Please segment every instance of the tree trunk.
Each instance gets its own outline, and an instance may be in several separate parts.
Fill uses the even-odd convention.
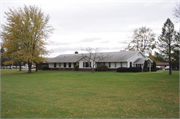
[[[94,72],[94,67],[91,67],[90,65],[92,72],[93,74]]]
[[[169,65],[169,75],[172,75],[172,65],[170,60]]]
[[[36,62],[36,72],[38,72],[38,64]]]
[[[92,72],[94,73],[94,68],[92,68]]]
[[[21,62],[19,62],[19,71],[21,71]]]
[[[172,68],[171,59],[171,52],[170,39],[169,41],[169,75],[172,75],[171,68],[172,70],[171,66]]]
[[[31,72],[32,63],[29,63],[28,61],[28,73],[32,73]]]

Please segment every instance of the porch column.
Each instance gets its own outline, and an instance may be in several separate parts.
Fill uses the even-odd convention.
[[[142,71],[143,73],[144,68],[144,64],[141,65]]]
[[[152,62],[148,61],[149,68],[149,72],[151,72],[151,63]]]

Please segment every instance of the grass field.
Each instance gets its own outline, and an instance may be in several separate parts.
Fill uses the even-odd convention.
[[[162,72],[142,73],[128,73],[106,72],[97,72],[93,74],[89,72],[61,71],[40,71],[37,73],[28,74],[27,71],[20,72],[17,70],[1,70],[1,118],[179,118],[179,71],[172,71],[173,75],[169,76],[167,71]]]

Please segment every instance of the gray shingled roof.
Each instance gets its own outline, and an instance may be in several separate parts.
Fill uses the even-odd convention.
[[[60,55],[50,60],[49,59],[49,63],[53,63],[66,62],[75,62],[79,60],[80,58],[80,54],[62,54],[64,55]]]
[[[103,56],[107,57],[102,61],[105,62],[113,62],[126,61],[136,54],[137,53],[139,53],[139,51],[124,51],[120,52],[104,52],[100,53],[102,52],[97,53],[98,56]],[[68,62],[76,62],[82,58],[82,54],[62,54],[64,55],[60,55],[50,60],[49,59],[49,63],[53,63]],[[89,55],[88,53],[84,54],[88,56]]]
[[[143,58],[138,58],[135,62],[134,60],[134,64],[144,64],[145,59]]]

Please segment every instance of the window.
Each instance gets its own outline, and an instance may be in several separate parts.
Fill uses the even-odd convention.
[[[90,63],[86,62],[83,62],[83,67],[91,67],[91,61]]]
[[[76,66],[76,63],[74,63],[74,66]]]
[[[86,67],[88,67],[88,62],[86,62]]]
[[[123,67],[122,62],[121,63],[121,67]]]
[[[115,69],[116,67],[116,62],[114,63],[115,65]]]
[[[130,67],[132,67],[132,62],[130,62]]]
[[[64,63],[64,67],[66,67],[66,63]]]
[[[109,61],[109,67],[111,67],[111,63]]]
[[[54,67],[56,67],[56,63],[54,63]]]
[[[69,67],[71,67],[71,63],[69,63]]]
[[[101,63],[99,62],[97,62],[98,67]]]
[[[136,67],[141,67],[141,64],[136,64]]]

